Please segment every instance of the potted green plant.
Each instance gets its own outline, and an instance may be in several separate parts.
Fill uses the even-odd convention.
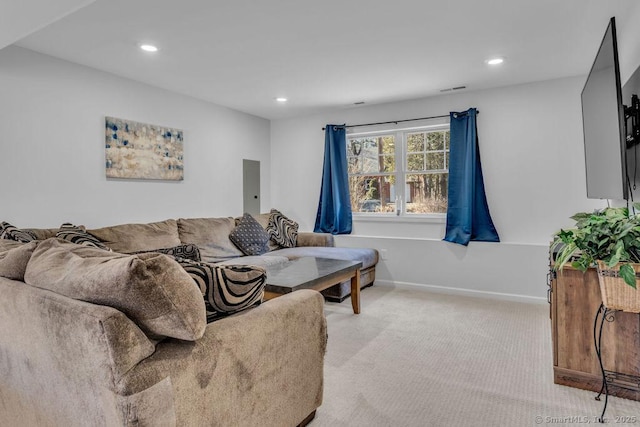
[[[592,213],[578,213],[571,217],[576,223],[575,228],[561,230],[555,234],[551,250],[557,253],[553,270],[560,271],[569,261],[574,268],[584,272],[590,267],[597,267],[603,302],[608,308],[627,311],[640,312],[640,292],[636,291],[637,274],[640,270],[640,215],[630,215],[627,207],[606,208]],[[634,204],[634,208],[640,210],[640,204]]]

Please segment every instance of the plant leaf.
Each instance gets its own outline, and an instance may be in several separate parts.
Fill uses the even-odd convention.
[[[577,213],[570,217],[572,219],[577,222],[584,220],[589,219],[592,214],[591,213],[581,212],[579,213]]]
[[[584,273],[591,265],[591,259],[587,256],[583,256],[578,259],[572,262],[571,266]]]
[[[624,253],[624,245],[622,241],[618,240],[615,245],[614,247],[614,251],[610,259],[607,263],[607,266],[610,268],[614,267],[621,259]]]

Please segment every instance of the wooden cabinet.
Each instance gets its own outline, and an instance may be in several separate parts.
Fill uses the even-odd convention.
[[[553,349],[554,383],[599,392],[602,382],[601,372],[594,346],[594,319],[601,302],[598,278],[595,269],[590,269],[585,273],[567,266],[562,271],[550,274],[550,291],[549,295]],[[610,372],[609,394],[640,401],[640,315],[631,313],[614,312],[612,321],[605,322],[602,338],[602,354],[604,369]]]

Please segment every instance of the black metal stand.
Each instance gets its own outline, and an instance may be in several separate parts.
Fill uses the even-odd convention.
[[[614,312],[607,308],[601,303],[596,313],[593,331],[595,349],[602,375],[602,385],[599,393],[594,399],[600,402],[600,398],[604,391],[605,396],[605,400],[602,412],[600,418],[597,420],[601,423],[604,423],[604,417],[608,402],[608,383],[606,374],[602,360],[601,346],[602,334],[604,323],[608,316],[609,316]],[[607,321],[612,321],[614,317],[612,317]]]
[[[611,385],[614,391],[623,389],[632,391],[637,393],[640,392],[640,377],[610,370],[605,370],[602,358],[602,335],[605,322],[614,322],[616,312],[624,312],[621,310],[608,309],[602,302],[596,312],[593,329],[594,345],[602,375],[602,385],[600,391],[594,399],[600,401],[604,392],[605,398],[603,409],[598,421],[604,423],[604,417],[608,404],[609,386]]]

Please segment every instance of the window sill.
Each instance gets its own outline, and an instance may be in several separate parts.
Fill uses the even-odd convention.
[[[393,223],[446,223],[446,214],[439,214],[421,215],[417,214],[413,215],[404,215],[398,216],[394,214],[372,214],[354,213],[352,217],[354,222],[370,222]]]

